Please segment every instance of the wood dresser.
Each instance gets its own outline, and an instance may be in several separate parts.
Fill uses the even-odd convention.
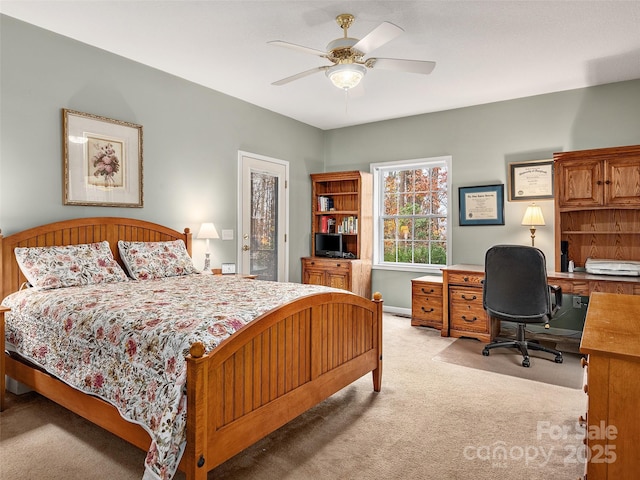
[[[640,376],[640,296],[603,293],[596,292],[592,294],[588,308],[580,349],[589,359],[583,363],[587,370],[585,390],[588,396],[586,417],[579,420],[587,424],[585,440],[587,457],[585,480],[621,480],[638,478],[640,470]]]

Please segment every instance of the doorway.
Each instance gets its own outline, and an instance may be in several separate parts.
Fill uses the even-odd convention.
[[[239,273],[256,275],[259,280],[288,281],[288,195],[289,167],[288,162],[247,152],[239,151],[239,180],[238,245]]]

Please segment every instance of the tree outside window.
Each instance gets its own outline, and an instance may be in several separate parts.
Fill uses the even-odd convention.
[[[449,166],[448,158],[428,159],[403,162],[371,165],[375,176],[376,234],[375,251],[374,256],[378,265],[401,267],[405,266],[420,267],[439,266],[446,265],[448,256]]]

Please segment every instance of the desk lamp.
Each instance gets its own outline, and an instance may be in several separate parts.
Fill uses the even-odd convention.
[[[206,239],[206,247],[204,269],[202,269],[206,272],[208,272],[210,268],[210,258],[209,243],[209,239],[218,239],[219,237],[218,233],[213,223],[203,223],[201,226],[197,236],[198,239]]]
[[[544,218],[542,212],[541,207],[533,203],[527,207],[523,218],[521,224],[530,227],[532,246],[534,246],[534,242],[535,236],[536,226],[544,226],[545,224]]]

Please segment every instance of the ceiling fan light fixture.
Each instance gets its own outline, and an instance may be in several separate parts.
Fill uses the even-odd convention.
[[[352,63],[347,64],[338,64],[331,67],[325,72],[327,76],[337,88],[347,90],[357,86],[366,73],[366,69],[363,65]]]

